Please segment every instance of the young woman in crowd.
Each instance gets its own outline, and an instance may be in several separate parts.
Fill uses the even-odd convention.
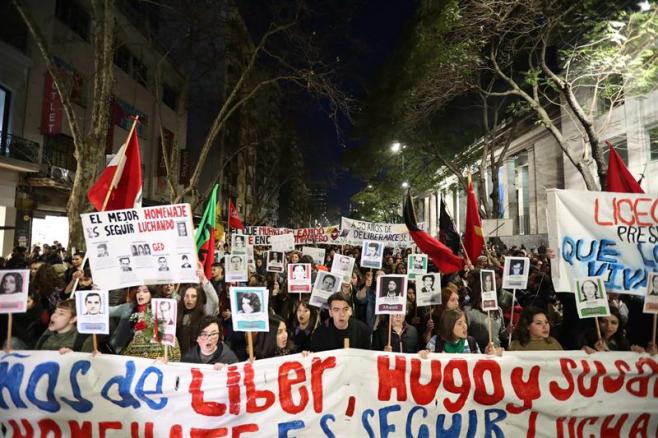
[[[468,305],[464,306],[464,310],[470,325],[470,333],[477,341],[481,351],[485,349],[489,342],[489,336],[488,319],[491,318],[491,331],[493,335],[492,341],[496,347],[500,347],[507,340],[508,336],[502,310],[499,306],[496,310],[487,312],[482,310],[482,296],[481,291],[480,276],[478,272],[474,272],[470,279],[469,286],[470,284],[470,301]]]
[[[523,309],[513,335],[513,340],[510,346],[512,351],[532,351],[555,350],[562,350],[562,347],[556,339],[550,336],[550,324],[547,316],[544,310],[536,307],[531,306]]]
[[[281,317],[275,315],[270,317],[269,324],[269,332],[261,333],[257,333],[254,342],[254,355],[256,359],[263,359],[273,357],[283,356],[295,353],[295,346],[289,338],[286,323]]]
[[[294,344],[298,347],[299,350],[309,350],[310,342],[313,333],[319,324],[321,322],[316,308],[312,306],[309,306],[308,302],[303,300],[304,301],[298,301],[295,310],[295,318],[292,325],[292,336]]]
[[[196,327],[203,317],[207,315],[205,306],[206,304],[206,295],[204,291],[195,285],[191,284],[181,285],[183,298],[178,302],[177,323],[176,333],[180,346],[182,352],[187,352],[194,344]],[[212,310],[209,316],[214,317]]]
[[[428,353],[432,352],[439,353],[480,353],[481,351],[476,340],[467,333],[469,327],[467,318],[464,312],[458,309],[446,310],[442,313],[439,323],[437,335],[432,337],[425,350],[421,351],[421,357],[426,358]],[[485,354],[491,354],[502,355],[502,349],[493,345],[493,343],[489,343],[485,349]]]
[[[404,313],[394,315],[385,315],[380,321],[377,329],[373,334],[372,343],[371,347],[373,350],[409,353],[416,353],[418,350],[418,332],[414,326],[406,322]],[[390,349],[388,346],[389,330],[389,317],[391,321],[391,331],[390,333],[391,345]]]
[[[182,362],[206,364],[213,364],[216,370],[222,368],[224,365],[238,362],[238,359],[231,349],[223,341],[223,333],[220,322],[214,316],[204,316],[198,323],[195,332],[196,345],[194,345],[183,355]]]
[[[37,293],[31,289],[27,298],[27,310],[23,313],[14,313],[12,319],[12,348],[22,350],[34,349],[37,341],[44,332],[48,325],[49,321],[49,315],[42,307]],[[2,328],[7,328],[7,315],[3,313],[0,317],[0,323]],[[4,349],[6,346],[6,333],[3,332],[2,342]]]
[[[618,308],[610,306],[610,316],[597,318],[600,331],[601,339],[599,339],[593,320],[591,329],[590,327],[583,335],[579,337],[579,342],[582,346],[582,349],[588,353],[608,351],[631,351],[631,346],[625,336],[625,325]]]
[[[41,304],[51,315],[59,302],[65,300],[64,291],[65,285],[63,279],[58,276],[51,264],[43,263],[39,265],[33,278],[30,282],[30,287],[37,292],[40,298]]]
[[[452,283],[448,283],[448,285],[442,289],[442,304],[438,306],[432,306],[431,314],[430,315],[429,310],[424,319],[425,330],[422,337],[421,342],[423,344],[427,344],[430,340],[432,336],[437,334],[435,330],[438,329],[441,314],[446,310],[459,309],[459,296],[457,287]]]

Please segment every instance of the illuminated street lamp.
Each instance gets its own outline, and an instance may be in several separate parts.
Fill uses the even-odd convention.
[[[407,189],[409,187],[409,183],[406,181],[404,181],[401,186],[403,189]]]
[[[390,147],[392,153],[398,153],[401,149],[401,144],[398,142],[394,142],[393,144],[392,142],[391,149]]]

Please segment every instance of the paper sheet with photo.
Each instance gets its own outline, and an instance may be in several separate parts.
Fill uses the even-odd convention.
[[[658,314],[658,273],[654,272],[648,274],[647,285],[644,301],[643,312],[648,313]]]
[[[295,250],[295,236],[291,232],[286,234],[274,235],[270,237],[271,250],[275,251],[281,251],[286,252]]]
[[[7,270],[0,270],[0,314],[15,313],[23,313],[27,311],[27,299],[29,287],[30,271],[26,269],[11,269]]]
[[[416,276],[416,293],[417,307],[430,306],[434,306],[442,304],[441,287],[441,274],[437,273],[427,273]]]
[[[165,345],[174,346],[176,341],[177,306],[177,299],[171,299],[155,298],[151,300],[151,310],[154,320],[158,321],[158,330],[163,330],[163,334],[158,332],[162,344]]]
[[[234,233],[231,238],[231,254],[248,254],[248,246],[247,236],[241,235],[243,234]]]
[[[505,257],[503,273],[503,283],[502,287],[505,289],[526,289],[530,265],[530,260],[526,257]]]
[[[288,292],[303,293],[310,293],[312,288],[311,281],[311,264],[299,263],[294,264],[288,264],[287,268]]]
[[[480,308],[484,311],[494,311],[498,309],[498,301],[495,277],[495,271],[491,270],[480,270],[480,280],[482,303]]]
[[[355,261],[354,257],[347,256],[340,254],[335,254],[332,262],[331,271],[333,273],[342,275],[343,278],[342,283],[350,283],[354,265]]]
[[[324,261],[326,252],[325,248],[320,248],[304,246],[302,249],[302,255],[307,255],[313,258],[314,263],[319,264],[324,264]]]
[[[266,272],[284,273],[285,253],[280,251],[268,251],[266,254],[266,261],[267,259],[266,268]]]
[[[75,291],[76,311],[77,317],[76,319],[78,332],[84,334],[109,334],[109,295],[107,290],[85,290],[85,291]]]
[[[421,275],[427,273],[428,261],[428,256],[425,254],[410,254],[407,258],[407,273],[409,279],[414,280],[417,275]]]
[[[94,282],[101,288],[108,290],[146,284],[199,283],[194,269],[198,263],[189,203],[163,206],[89,213],[81,215],[88,257]]]
[[[407,276],[397,274],[381,275],[377,280],[376,293],[375,314],[402,314],[406,313],[407,290]]]
[[[230,294],[232,318],[233,330],[244,332],[250,331],[255,332],[265,332],[269,331],[269,323],[268,308],[269,292],[267,288],[261,287],[230,287]]]
[[[379,242],[375,241],[365,240],[363,243],[360,262],[360,266],[364,268],[376,269],[380,269],[382,266],[382,262],[384,245],[383,242]]]
[[[342,279],[342,275],[332,273],[324,271],[318,271],[313,287],[309,303],[310,304],[319,308],[327,307],[327,301],[330,296],[340,290]]]
[[[579,318],[592,318],[610,315],[607,293],[604,283],[604,278],[599,275],[594,277],[584,277],[575,280],[574,293],[576,301],[576,306]]]
[[[226,271],[225,280],[227,282],[246,282],[248,279],[248,273],[247,262],[248,256],[245,254],[229,254],[225,256],[225,273]]]

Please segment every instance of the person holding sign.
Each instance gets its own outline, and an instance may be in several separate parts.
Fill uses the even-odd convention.
[[[74,300],[65,300],[58,304],[55,311],[51,316],[48,328],[39,339],[36,344],[35,349],[40,350],[57,350],[61,353],[73,351],[91,352],[93,350],[91,337],[79,333],[76,327],[76,305]]]
[[[564,350],[559,342],[554,338],[550,336],[550,324],[548,318],[542,309],[530,306],[523,309],[513,335],[513,340],[511,344],[510,349],[514,351],[533,351],[556,350]]]
[[[438,334],[431,339],[427,346],[427,349],[419,352],[420,356],[425,359],[430,352],[439,353],[454,353],[458,354],[481,353],[478,343],[475,338],[468,335],[468,324],[465,313],[458,309],[452,309],[450,310],[445,310],[441,315],[439,323]],[[502,355],[502,349],[491,344],[488,344],[485,350],[486,354]]]
[[[502,309],[497,306],[495,287],[495,278],[494,271],[480,271],[485,275],[473,275],[469,283],[470,291],[470,303],[464,307],[464,312],[469,322],[470,329],[470,333],[477,341],[481,351],[484,351],[489,343],[489,321],[491,324],[491,340],[495,347],[500,347],[501,343],[506,343],[508,334],[505,326]]]
[[[416,353],[418,350],[418,331],[414,326],[405,322],[405,314],[395,314],[391,315],[384,315],[373,335],[372,344],[372,350],[410,353]],[[388,343],[389,335],[391,344],[390,348],[388,348]],[[389,325],[389,317],[391,330],[390,335],[388,331]]]
[[[578,342],[582,346],[582,350],[590,354],[597,352],[612,351],[637,351],[639,350],[644,351],[641,347],[633,346],[633,349],[625,336],[625,326],[622,321],[623,321],[618,309],[614,307],[610,307],[610,315],[597,318],[601,336],[600,340],[594,327],[589,328],[586,332],[580,335]]]
[[[276,315],[271,315],[269,322],[269,332],[255,334],[254,351],[256,359],[263,359],[288,355],[295,353],[295,347],[289,338],[288,333],[287,326],[284,320],[280,317]]]
[[[345,339],[349,339],[349,347],[356,348],[369,349],[371,333],[367,325],[357,319],[351,318],[352,312],[352,303],[351,299],[340,292],[337,292],[330,296],[327,301],[329,309],[330,319],[324,324],[320,325],[313,335],[310,344],[311,351],[317,352],[335,349],[344,348],[345,343]]]
[[[233,351],[223,341],[223,333],[222,326],[216,318],[211,316],[205,316],[199,322],[195,336],[197,344],[187,351],[181,360],[182,362],[204,364],[211,364],[215,365],[215,369],[221,369],[224,365],[238,362],[238,359]]]

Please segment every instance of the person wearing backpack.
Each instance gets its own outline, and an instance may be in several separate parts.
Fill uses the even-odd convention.
[[[73,351],[82,352],[92,352],[92,341],[90,336],[78,333],[76,326],[76,311],[75,302],[72,298],[59,303],[51,316],[47,330],[41,336],[36,344],[35,350],[56,350],[62,353]]]

